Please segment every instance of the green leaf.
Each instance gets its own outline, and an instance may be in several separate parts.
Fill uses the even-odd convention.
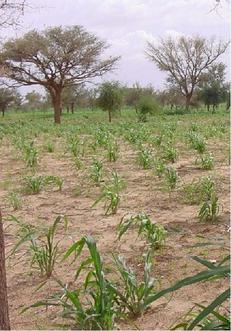
[[[230,269],[229,265],[221,267],[217,267],[211,270],[208,270],[200,272],[196,275],[185,278],[184,279],[179,281],[174,285],[168,288],[163,290],[152,296],[151,296],[144,301],[145,306],[149,305],[156,300],[163,296],[167,294],[175,291],[183,287],[202,281],[206,281],[215,276],[219,276],[220,277],[224,276],[229,273]]]
[[[213,312],[216,307],[221,305],[224,301],[230,297],[230,289],[228,289],[225,291],[220,295],[208,306],[193,320],[193,322],[189,325],[188,330],[193,330],[194,327],[207,316],[211,313]]]

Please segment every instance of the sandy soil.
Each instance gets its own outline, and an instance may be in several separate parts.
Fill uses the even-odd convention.
[[[179,159],[174,165],[178,170],[181,180],[176,190],[169,195],[161,189],[161,180],[154,176],[151,170],[142,170],[136,163],[136,152],[132,146],[124,142],[120,149],[120,157],[115,163],[103,162],[108,170],[116,169],[126,183],[126,188],[122,191],[120,206],[116,215],[105,216],[102,203],[91,209],[93,203],[100,193],[100,189],[89,183],[89,167],[93,155],[84,156],[84,168],[78,171],[74,169],[71,157],[64,154],[62,139],[57,137],[55,144],[55,153],[41,152],[38,173],[45,175],[56,175],[63,178],[64,184],[61,192],[51,189],[46,189],[37,195],[23,195],[23,202],[22,209],[13,211],[6,199],[7,192],[21,187],[21,178],[27,171],[23,162],[12,154],[13,147],[6,142],[1,146],[0,170],[0,194],[3,216],[12,214],[34,225],[49,226],[59,214],[67,215],[69,222],[69,235],[64,237],[63,231],[59,230],[57,239],[62,239],[61,250],[65,250],[72,241],[78,239],[83,235],[90,234],[96,238],[99,250],[109,264],[112,252],[120,252],[141,275],[143,270],[140,266],[142,249],[145,244],[142,240],[136,240],[136,231],[131,231],[126,234],[122,242],[116,241],[116,227],[125,214],[136,214],[142,211],[148,213],[153,221],[157,221],[165,226],[168,232],[166,246],[155,254],[153,272],[154,276],[160,279],[162,287],[172,284],[179,279],[192,274],[202,269],[199,264],[190,259],[193,254],[213,260],[217,260],[227,253],[227,244],[222,247],[218,244],[228,240],[227,227],[229,223],[229,169],[227,157],[223,156],[224,142],[210,143],[209,148],[215,155],[216,165],[213,171],[202,171],[194,164],[195,158],[194,153],[185,146],[180,149]],[[20,258],[21,252],[7,262],[8,291],[10,308],[11,325],[12,329],[55,329],[60,321],[55,308],[32,310],[20,315],[21,308],[42,299],[48,294],[52,294],[56,286],[52,280],[48,281],[47,285],[36,291],[41,279],[35,271],[31,272],[27,257]],[[168,329],[176,320],[190,309],[195,302],[202,303],[208,302],[226,288],[228,280],[220,280],[207,283],[203,283],[185,288],[176,292],[171,298],[167,297],[154,303],[143,316],[134,321],[134,325],[141,329],[153,330],[162,329]],[[217,178],[219,200],[222,207],[219,220],[216,224],[199,223],[197,217],[199,206],[184,204],[182,192],[182,185],[194,179],[210,174]],[[55,274],[65,282],[71,282],[73,273],[66,270],[74,270],[75,266],[70,267],[66,262],[57,264]],[[7,253],[15,243],[14,229],[7,226],[7,220],[5,226]],[[218,245],[194,248],[190,246],[204,242],[214,242]],[[121,323],[120,328],[130,329],[132,325]],[[38,138],[37,146],[43,142]],[[75,196],[76,188],[80,195]]]

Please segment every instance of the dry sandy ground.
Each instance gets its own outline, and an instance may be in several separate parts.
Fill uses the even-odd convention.
[[[190,246],[203,242],[222,243],[228,239],[227,227],[229,223],[229,194],[228,161],[224,154],[224,143],[211,143],[210,150],[214,152],[216,159],[216,165],[214,171],[202,171],[194,165],[195,158],[194,153],[185,147],[180,150],[180,157],[175,165],[178,170],[181,180],[177,188],[170,196],[161,190],[161,181],[153,175],[152,170],[141,170],[136,161],[136,151],[129,145],[124,143],[120,150],[120,158],[114,163],[105,162],[105,167],[109,170],[116,169],[121,177],[126,181],[126,188],[122,191],[120,206],[116,215],[105,217],[102,203],[91,209],[93,203],[100,193],[100,189],[89,183],[88,176],[92,156],[85,156],[84,161],[85,167],[79,171],[74,170],[71,158],[63,155],[61,138],[57,138],[55,145],[55,153],[41,153],[38,174],[55,175],[62,177],[64,181],[63,189],[60,193],[56,190],[45,190],[37,195],[23,195],[23,205],[21,210],[13,211],[6,199],[7,192],[20,187],[22,175],[26,173],[24,162],[12,156],[12,148],[5,143],[1,148],[0,169],[0,196],[2,203],[2,212],[5,217],[10,214],[20,217],[31,224],[45,226],[50,225],[58,214],[68,215],[69,223],[69,235],[62,240],[62,250],[66,249],[73,239],[79,239],[82,235],[91,234],[96,238],[99,249],[106,262],[110,263],[111,252],[120,252],[141,276],[142,272],[141,255],[145,243],[141,240],[136,240],[136,231],[131,231],[126,234],[122,242],[116,241],[116,226],[125,214],[136,214],[142,211],[148,213],[153,221],[157,221],[165,226],[168,231],[166,247],[155,253],[153,275],[160,279],[162,287],[172,284],[179,279],[193,274],[201,269],[200,265],[190,259],[191,255],[196,255],[213,260],[221,259],[227,252],[227,244],[223,247],[219,245],[194,248]],[[41,280],[36,272],[31,272],[27,258],[18,259],[21,253],[17,253],[7,264],[8,289],[11,324],[12,329],[57,329],[58,317],[55,308],[32,310],[20,315],[21,307],[27,306],[52,293],[56,287],[53,281],[48,281],[47,285],[36,291]],[[171,297],[158,301],[141,317],[133,322],[136,327],[149,330],[168,329],[176,320],[190,309],[195,302],[202,303],[207,303],[227,287],[228,280],[221,280],[192,286],[179,290]],[[181,188],[183,184],[201,176],[212,174],[218,179],[218,192],[221,209],[219,220],[216,224],[199,223],[197,217],[199,205],[189,206],[184,203]],[[73,273],[66,270],[74,270],[75,266],[70,267],[66,262],[57,264],[55,274],[65,282],[71,281]],[[7,253],[15,243],[14,229],[6,227],[5,221]],[[128,324],[121,324],[121,328],[128,329],[135,327]],[[63,238],[63,231],[59,229],[58,238]],[[76,188],[81,191],[79,195],[74,194]]]

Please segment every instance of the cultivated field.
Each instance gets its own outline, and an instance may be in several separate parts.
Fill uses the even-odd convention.
[[[147,123],[138,123],[133,110],[124,110],[109,126],[106,113],[97,111],[78,111],[74,114],[64,114],[61,125],[54,126],[52,113],[10,113],[0,120],[0,197],[5,231],[6,249],[9,256],[7,263],[7,276],[11,323],[12,329],[61,329],[65,325],[74,326],[74,321],[59,317],[60,307],[52,306],[34,308],[20,314],[23,308],[53,295],[60,287],[54,278],[58,279],[70,289],[80,287],[84,278],[84,271],[74,280],[77,267],[89,254],[86,248],[72,264],[72,257],[63,260],[63,255],[73,242],[87,235],[94,237],[103,260],[107,277],[119,284],[111,254],[122,254],[140,282],[143,278],[144,267],[142,255],[150,247],[152,264],[151,273],[156,280],[154,287],[155,291],[168,287],[178,280],[206,269],[190,257],[197,256],[215,263],[220,261],[228,254],[229,196],[229,120],[227,112],[220,110],[216,115],[202,111],[184,115],[160,115],[152,117]],[[117,327],[124,329],[169,329],[196,303],[206,305],[227,287],[228,279],[219,279],[185,287],[156,301],[140,315],[116,320]],[[59,215],[63,215],[54,237],[55,242],[60,241],[52,275],[47,281],[35,261],[31,264],[32,247],[30,241],[22,242],[14,252],[15,245],[27,234],[28,224],[38,240],[44,240],[44,232]],[[160,238],[148,239],[145,234],[139,236],[136,227],[130,228],[118,239],[118,226],[122,218],[127,219],[135,215],[159,224]],[[213,203],[206,209],[205,203]]]

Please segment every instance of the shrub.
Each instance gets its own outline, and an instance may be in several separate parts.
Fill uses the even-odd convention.
[[[137,104],[136,105],[136,110],[138,117],[139,121],[144,122],[148,121],[147,120],[147,115],[153,115],[153,114],[158,112],[159,110],[159,106],[156,101],[152,96],[147,95],[145,96],[141,96]]]
[[[104,111],[108,111],[109,118],[109,122],[113,121],[112,120],[112,113],[116,112],[121,110],[123,99],[122,90],[120,84],[117,82],[106,82],[101,85],[101,86],[99,90],[100,96],[99,94],[98,103],[99,107],[103,109]]]

